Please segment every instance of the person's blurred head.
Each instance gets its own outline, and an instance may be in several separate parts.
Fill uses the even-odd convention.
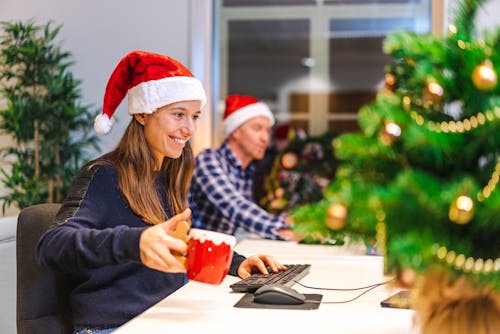
[[[272,127],[275,121],[272,113],[266,104],[251,96],[239,95],[229,95],[226,99],[226,107],[223,119],[225,135],[229,144],[239,159],[244,168],[253,160],[259,160],[263,158],[270,141],[270,136]]]
[[[239,127],[248,121],[255,117],[262,116],[268,119],[271,127],[273,126],[275,122],[274,117],[268,105],[259,101],[256,97],[245,95],[234,94],[226,97],[224,114],[223,118],[224,132],[226,138]]]

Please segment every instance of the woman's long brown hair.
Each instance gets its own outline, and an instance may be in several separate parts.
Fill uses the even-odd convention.
[[[188,207],[188,193],[194,167],[194,157],[189,141],[185,146],[180,157],[176,159],[165,157],[159,172],[155,170],[156,161],[146,141],[143,127],[133,117],[122,138],[114,150],[97,159],[93,165],[111,165],[117,171],[119,187],[131,210],[149,224],[157,224],[169,219],[162,205],[163,201],[156,187],[157,181],[168,183],[166,202],[172,215],[178,214]]]

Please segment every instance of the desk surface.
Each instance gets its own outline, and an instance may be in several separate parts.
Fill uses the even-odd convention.
[[[332,304],[323,303],[315,310],[289,310],[237,308],[232,306],[244,295],[230,291],[229,285],[237,281],[237,277],[227,276],[223,282],[218,286],[195,282],[190,282],[117,330],[115,334],[148,333],[198,333],[202,334],[215,333],[303,333],[350,333],[362,334],[373,333],[394,334],[419,333],[412,325],[413,310],[382,308],[379,302],[399,290],[387,285],[379,286],[352,302]],[[260,240],[244,240],[236,246],[236,250],[243,255],[252,255],[258,253],[271,254],[283,263],[312,263],[310,273],[299,282],[309,286],[333,288],[356,288],[382,282],[391,278],[383,276],[383,258],[378,256],[363,256],[358,247],[346,247],[310,245],[301,245],[291,242]],[[323,295],[322,302],[330,302],[347,300],[359,295],[362,291],[330,291],[309,289],[296,284],[293,288],[304,294],[319,293]]]

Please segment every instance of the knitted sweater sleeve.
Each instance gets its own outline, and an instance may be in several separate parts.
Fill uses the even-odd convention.
[[[139,248],[140,235],[147,226],[126,207],[118,188],[116,175],[110,167],[99,167],[89,170],[84,168],[77,177],[68,195],[55,219],[54,226],[43,235],[37,244],[37,258],[40,264],[47,266],[52,269],[68,272],[100,267],[105,265],[120,264],[130,261],[140,261]]]

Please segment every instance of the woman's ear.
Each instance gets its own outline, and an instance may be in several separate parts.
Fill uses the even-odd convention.
[[[146,120],[146,115],[143,113],[139,113],[141,114],[135,114],[133,115],[136,121],[140,123],[140,124],[144,126],[145,118]]]

